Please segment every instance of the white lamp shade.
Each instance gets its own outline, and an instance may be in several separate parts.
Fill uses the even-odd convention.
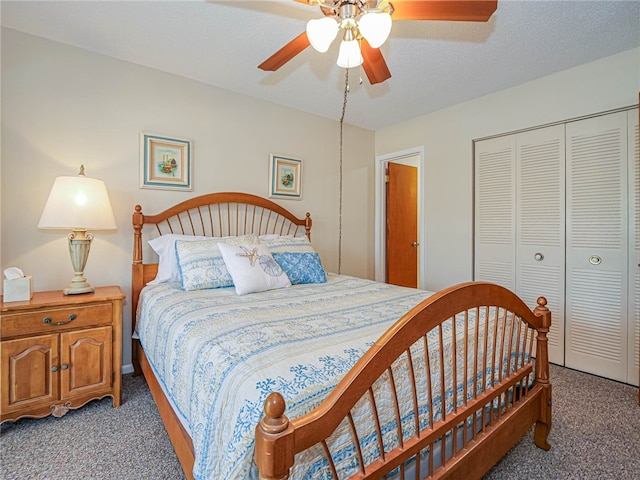
[[[337,61],[338,66],[345,68],[351,68],[359,66],[363,63],[363,58],[361,54],[359,45],[356,40],[343,40],[341,44]]]
[[[372,12],[362,16],[358,23],[358,28],[363,37],[364,37],[372,48],[379,48],[388,38],[391,30],[392,22],[391,16],[385,12],[376,13]]]
[[[62,176],[56,178],[39,222],[38,227],[45,229],[73,229],[100,230],[111,230],[116,229],[116,225],[105,183],[98,179],[88,178],[83,175],[76,176]]]
[[[308,22],[306,28],[307,36],[312,47],[319,52],[323,53],[326,52],[338,33],[338,24],[333,18],[327,17],[317,19],[313,19]]]

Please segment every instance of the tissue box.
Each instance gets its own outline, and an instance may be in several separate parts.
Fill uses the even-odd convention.
[[[25,276],[25,277],[14,279],[4,279],[3,302],[29,301],[32,297],[32,276]]]

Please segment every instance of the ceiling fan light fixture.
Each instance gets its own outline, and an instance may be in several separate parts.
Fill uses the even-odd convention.
[[[338,61],[339,66],[348,68],[358,65],[364,65],[363,70],[372,85],[386,81],[391,75],[380,48],[389,36],[392,22],[404,20],[420,20],[456,22],[488,22],[498,7],[498,0],[304,0],[295,0],[301,3],[320,8],[322,15],[331,20],[315,19],[307,23],[307,30],[300,34],[257,66],[264,71],[276,71],[312,44],[315,50],[326,52],[337,35],[336,29],[345,31]],[[328,40],[321,41],[315,31],[317,24],[326,26],[332,30],[327,34]],[[362,50],[358,53],[354,40],[357,41]],[[368,25],[371,21],[375,26]]]
[[[391,30],[392,22],[391,15],[386,12],[370,12],[363,15],[358,22],[358,28],[363,37],[364,37],[372,48],[379,48],[388,38]]]
[[[357,40],[346,40],[346,39],[341,42],[337,61],[337,65],[343,68],[351,68],[359,66],[363,63],[363,57],[362,57],[359,44]]]
[[[339,27],[335,19],[330,17],[326,17],[318,19],[313,19],[308,22],[306,28],[307,36],[312,47],[319,52],[323,53],[327,51],[329,47],[337,35]]]

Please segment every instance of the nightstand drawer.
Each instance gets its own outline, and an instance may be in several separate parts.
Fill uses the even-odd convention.
[[[40,311],[8,314],[2,316],[1,328],[0,332],[3,339],[14,336],[41,333],[52,333],[66,329],[90,326],[108,325],[112,323],[112,302],[87,305],[80,305],[61,308],[44,309]]]

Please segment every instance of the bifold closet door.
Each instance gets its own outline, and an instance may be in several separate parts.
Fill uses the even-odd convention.
[[[628,347],[629,383],[636,385],[640,384],[640,143],[639,112],[637,108],[628,112],[629,176],[628,186],[630,194],[629,203],[629,251],[630,255],[629,268],[629,301],[628,314],[629,324]]]
[[[564,326],[565,234],[565,125],[557,125],[523,132],[516,135],[516,292],[530,308],[536,307],[538,296],[544,296],[552,313],[552,323],[548,337],[549,358],[552,363],[564,365]]]
[[[564,125],[558,125],[475,142],[475,250],[474,279],[494,282],[513,290],[533,309],[539,296],[545,296],[552,313],[552,325],[549,335],[549,358],[554,363],[564,365],[564,131]]]
[[[475,143],[474,214],[474,280],[494,282],[515,292],[515,277],[515,155],[516,149],[515,136],[511,135],[484,140]]]
[[[566,127],[567,236],[566,257],[566,327],[565,362],[568,367],[622,381],[628,381],[628,274],[628,197],[627,112],[621,112],[568,123]]]

